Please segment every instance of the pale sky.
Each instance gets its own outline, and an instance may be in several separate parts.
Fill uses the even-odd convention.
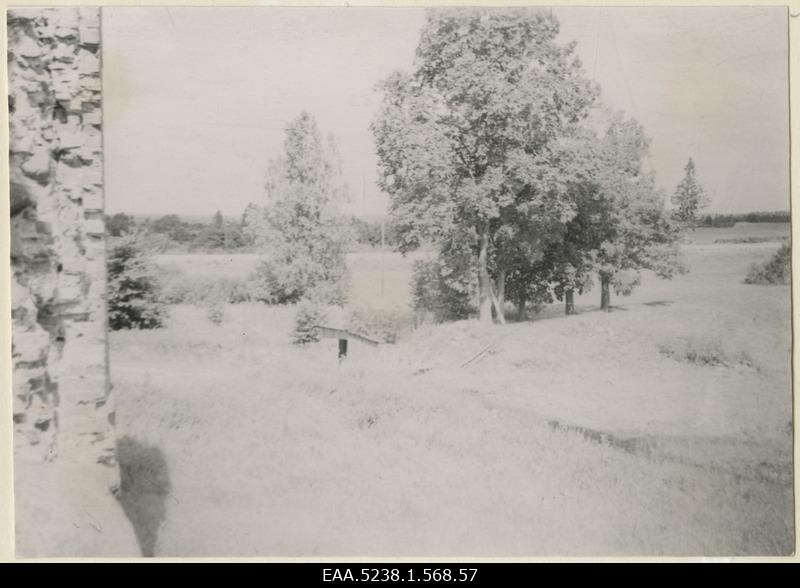
[[[346,178],[352,191],[351,210],[357,214],[382,214],[388,200],[376,187],[376,160],[369,125],[381,99],[374,85],[396,69],[410,69],[425,11],[413,8],[103,8],[104,127],[107,211],[141,214],[212,214],[219,209],[227,215],[240,215],[247,203],[261,201],[267,161],[280,153],[284,126],[304,109],[315,115],[323,131],[336,135]],[[561,22],[561,42],[576,41],[588,76],[601,85],[605,103],[637,117],[652,140],[650,166],[656,171],[659,184],[671,194],[690,155],[696,161],[699,178],[711,196],[713,211],[787,210],[789,205],[789,129],[787,8],[778,7],[670,8],[574,8],[552,8]]]

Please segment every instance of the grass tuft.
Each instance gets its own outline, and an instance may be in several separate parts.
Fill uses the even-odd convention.
[[[694,365],[714,367],[714,366],[729,367],[743,366],[748,367],[756,367],[754,361],[746,352],[732,348],[716,338],[707,338],[690,337],[681,338],[659,343],[657,348],[661,354],[677,361]]]

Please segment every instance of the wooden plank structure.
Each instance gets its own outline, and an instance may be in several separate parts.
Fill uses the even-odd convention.
[[[348,340],[353,339],[375,347],[379,346],[379,342],[360,334],[348,330],[321,325],[314,325],[319,331],[321,337],[326,338],[337,338],[339,343],[338,352],[338,356],[341,361],[346,356],[348,349]]]

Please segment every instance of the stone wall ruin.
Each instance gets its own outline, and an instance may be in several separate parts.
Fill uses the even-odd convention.
[[[61,7],[9,10],[7,14],[9,113],[9,159],[11,234],[11,297],[16,526],[18,555],[35,556],[74,555],[136,555],[137,547],[129,524],[112,494],[120,484],[115,455],[114,414],[108,371],[102,145],[101,21],[99,8]]]

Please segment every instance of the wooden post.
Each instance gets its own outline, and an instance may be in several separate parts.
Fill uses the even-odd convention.
[[[339,339],[338,342],[339,351],[338,353],[338,357],[340,361],[344,359],[347,355],[348,341],[347,339]]]

